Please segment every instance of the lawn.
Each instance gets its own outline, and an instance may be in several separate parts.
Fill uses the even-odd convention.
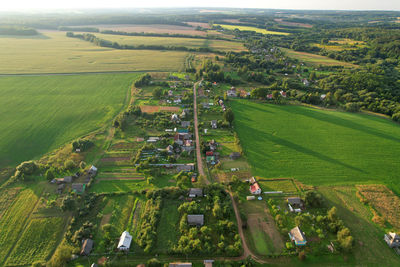
[[[188,38],[166,37],[156,37],[134,36],[111,35],[109,34],[100,34],[96,33],[95,35],[103,39],[125,45],[136,45],[134,46],[143,45],[152,45],[175,46],[182,46],[190,48],[210,48],[214,50],[223,51],[233,51],[237,52],[245,50],[244,49],[243,43],[220,40],[215,40],[195,38]]]
[[[315,65],[334,66],[341,66],[353,68],[358,66],[347,62],[340,61],[327,57],[309,53],[291,50],[292,49],[281,48],[282,51],[287,54],[287,56],[297,59],[303,62]]]
[[[230,25],[218,24],[214,24],[217,26],[221,26],[221,27],[229,30],[233,30],[237,29],[241,31],[254,31],[258,33],[276,35],[289,35],[289,33],[284,32],[270,31],[266,29],[262,29],[254,27],[237,25]]]
[[[136,50],[120,50],[95,46],[96,45],[74,38],[69,38],[65,36],[65,32],[45,32],[38,37],[14,37],[4,36],[0,37],[0,56],[2,64],[0,66],[0,74],[29,73],[69,73],[92,72],[131,71],[176,71],[182,68],[187,54],[186,52],[176,51]]]
[[[179,230],[178,228],[179,222],[179,216],[180,216],[178,211],[179,203],[178,201],[164,200],[163,207],[161,213],[160,221],[158,225],[157,234],[156,251],[162,253],[167,253],[170,248],[177,244],[178,238],[177,234]]]
[[[109,122],[122,109],[129,87],[140,74],[88,74],[83,75],[11,77],[0,77],[0,89],[2,93],[0,97],[0,130],[2,138],[0,140],[0,167],[17,164],[22,161],[35,158],[61,145],[98,128]]]
[[[9,266],[17,266],[30,264],[36,261],[46,261],[58,244],[57,243],[63,230],[64,218],[60,217],[52,217],[48,218],[32,219],[10,255],[7,260],[6,265]]]
[[[400,193],[400,161],[399,157],[400,145],[400,126],[392,121],[369,115],[316,109],[302,106],[263,104],[245,100],[236,100],[231,102],[235,117],[234,125],[238,133],[243,149],[252,168],[253,175],[269,178],[286,178],[291,177],[310,185],[384,183],[396,192]]]
[[[99,193],[108,192],[106,193],[115,192],[126,192],[139,191],[153,187],[152,185],[147,184],[147,180],[100,180],[102,181],[98,181],[93,184],[89,191],[92,192]]]
[[[258,182],[263,191],[282,191],[285,193],[295,193],[298,191],[294,183],[291,179],[281,179],[273,180],[257,179]]]

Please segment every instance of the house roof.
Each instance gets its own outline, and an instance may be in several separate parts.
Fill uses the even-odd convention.
[[[300,205],[302,202],[301,198],[297,197],[289,197],[287,200],[289,204],[295,204]]]
[[[129,249],[130,247],[131,242],[132,240],[132,236],[128,233],[130,232],[124,231],[121,236],[118,244],[117,248],[125,248]]]
[[[89,255],[93,247],[94,242],[93,241],[92,239],[86,239],[83,243],[82,247],[81,254],[85,255]]]
[[[203,196],[203,190],[200,188],[190,188],[189,193],[189,195]]]
[[[202,215],[188,215],[187,218],[188,224],[193,225],[193,224],[196,225],[203,225],[204,223],[204,215],[200,214]]]
[[[295,239],[294,240],[298,242],[302,242],[306,241],[306,239],[299,227],[298,226],[296,227],[291,230],[290,231],[290,236]]]
[[[170,262],[169,267],[192,267],[192,263],[186,262],[188,263],[184,263],[176,262],[175,263],[171,263]]]
[[[255,177],[251,177],[249,181],[251,184],[256,183],[256,181]]]
[[[97,168],[93,165],[92,165],[89,170],[90,171],[97,172]]]
[[[261,190],[261,189],[258,183],[257,182],[253,184],[250,186],[250,191],[252,192],[256,192],[257,190]]]

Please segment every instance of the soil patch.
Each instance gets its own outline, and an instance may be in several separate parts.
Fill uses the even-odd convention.
[[[102,226],[109,223],[109,222],[111,218],[112,214],[110,213],[111,214],[107,214],[103,215],[100,225],[101,226]]]
[[[157,106],[144,105],[140,106],[141,111],[145,113],[153,113],[161,111],[174,112],[179,112],[180,108],[179,107],[167,106]]]

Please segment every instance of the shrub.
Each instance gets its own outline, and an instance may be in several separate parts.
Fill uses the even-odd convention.
[[[298,255],[298,257],[300,261],[304,261],[306,259],[306,255],[304,251],[301,251]]]
[[[64,164],[64,166],[66,170],[70,170],[76,167],[76,166],[73,160],[67,160]]]

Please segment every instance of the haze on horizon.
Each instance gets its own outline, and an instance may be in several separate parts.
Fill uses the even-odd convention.
[[[15,0],[13,1],[6,1],[0,5],[0,11],[52,10],[57,9],[63,10],[78,9],[101,9],[112,8],[116,9],[123,8],[161,8],[192,7],[216,7],[239,8],[252,8],[275,9],[293,9],[316,10],[400,10],[400,0],[395,0],[329,0],[322,1],[320,0],[283,0],[279,1],[267,0],[208,0],[198,1],[176,0],[154,0],[145,2],[136,0],[131,1],[127,0],[102,1],[90,0],[61,0],[57,1],[51,0],[38,0],[34,1],[28,0]]]

